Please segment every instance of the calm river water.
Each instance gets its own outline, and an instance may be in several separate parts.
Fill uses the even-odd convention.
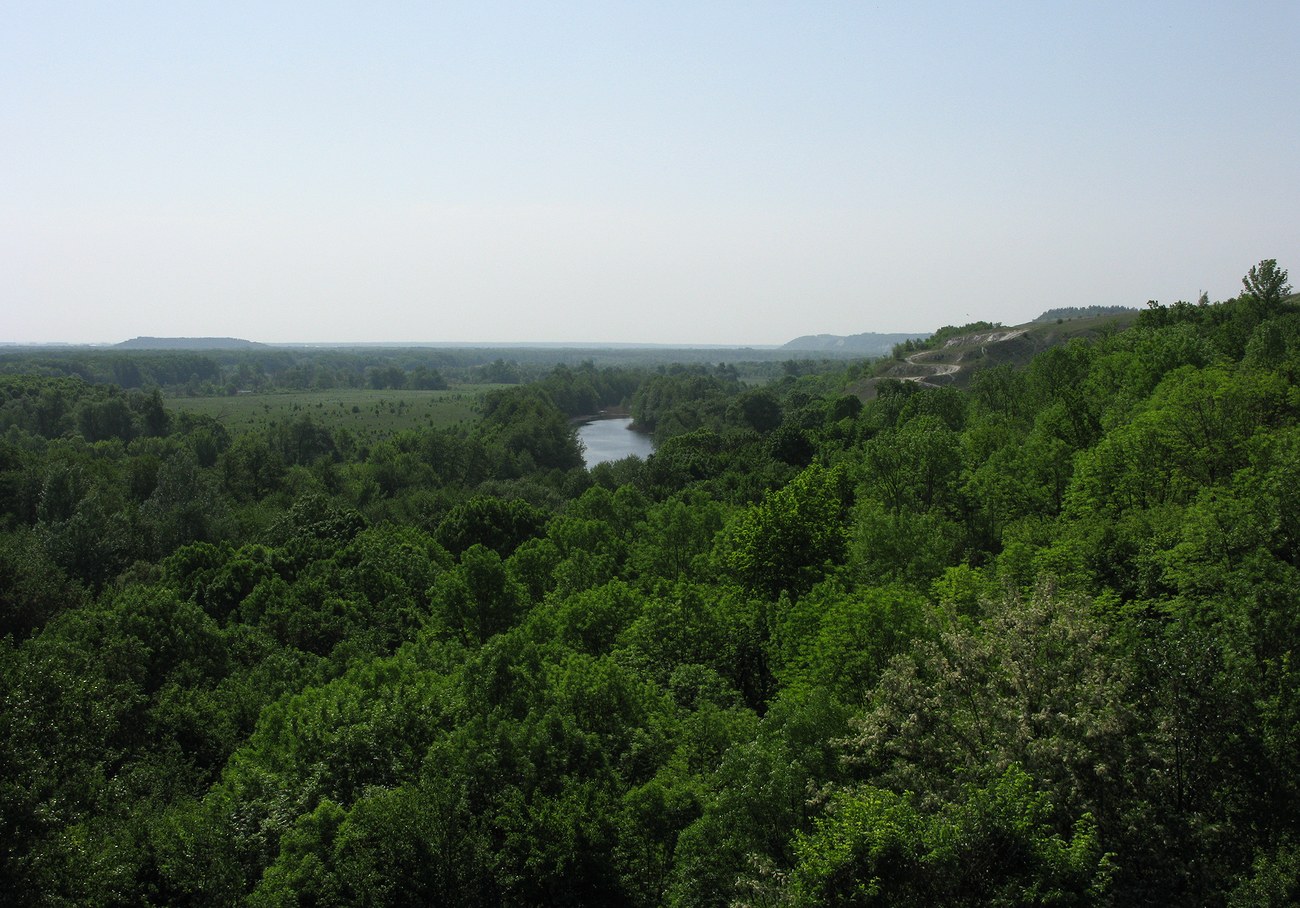
[[[593,420],[579,427],[578,436],[584,447],[584,458],[586,466],[590,468],[600,463],[618,460],[632,454],[644,458],[653,452],[653,445],[649,435],[629,430],[632,420],[628,418],[607,418]]]

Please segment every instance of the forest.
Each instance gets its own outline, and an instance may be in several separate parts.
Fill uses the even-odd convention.
[[[337,353],[21,353],[0,360],[0,897],[13,906],[568,905],[690,906],[1285,905],[1300,901],[1300,306],[1275,260],[1252,266],[1234,299],[1149,305],[1121,327],[1045,349],[1023,366],[991,365],[949,385],[873,377],[880,363],[573,363],[353,358]],[[215,417],[167,407],[163,395],[302,387],[436,388],[486,382],[473,419],[359,438],[306,411],[234,432]],[[625,408],[658,443],[655,454],[585,468],[572,420],[607,407]]]

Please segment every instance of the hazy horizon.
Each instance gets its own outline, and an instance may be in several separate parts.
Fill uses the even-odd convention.
[[[57,339],[25,342],[0,338],[0,346],[40,347],[49,346],[63,346],[114,347],[140,340],[163,341],[233,341],[273,347],[306,347],[329,348],[364,347],[439,347],[498,348],[562,347],[575,349],[592,348],[661,348],[778,349],[789,343],[803,338],[823,336],[846,337],[852,335],[831,335],[824,332],[801,334],[778,343],[765,344],[616,341],[567,340],[551,341],[506,340],[502,341],[447,341],[410,339],[363,341],[341,340],[309,341],[264,341],[257,338],[228,335],[165,335],[149,334],[114,340],[76,342]],[[926,336],[943,325],[924,331],[902,332],[855,332],[859,334]]]
[[[977,319],[1023,324],[1048,308],[1234,297],[1247,268],[1264,257],[1300,270],[1300,126],[1294,117],[1293,47],[1300,4],[1000,4],[996,15],[964,3],[882,8],[853,3],[555,4],[220,4],[58,3],[16,5],[0,38],[0,338],[17,343],[112,343],[138,336],[243,337],[266,343],[779,345],[802,335],[924,332]]]
[[[256,338],[240,337],[229,335],[139,335],[119,340],[72,342],[58,339],[26,342],[0,339],[0,346],[35,347],[84,347],[109,348],[142,338],[169,341],[216,340],[247,342],[261,346],[278,347],[344,348],[351,347],[509,348],[560,347],[576,349],[593,348],[675,348],[680,349],[703,348],[733,349],[737,348],[774,349],[782,347],[785,342],[774,344],[670,343],[609,341],[605,342],[576,340],[568,341],[430,341],[415,339],[363,341],[334,340],[318,341],[262,341]]]

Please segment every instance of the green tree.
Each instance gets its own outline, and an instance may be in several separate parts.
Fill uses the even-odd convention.
[[[439,524],[436,533],[439,542],[453,554],[458,555],[476,544],[487,546],[503,557],[511,555],[520,544],[536,535],[544,524],[547,516],[545,512],[520,499],[507,500],[489,496],[478,496],[452,508]]]
[[[686,492],[668,499],[647,512],[645,522],[640,524],[631,549],[630,561],[639,574],[644,577],[675,581],[695,577],[702,571],[699,562],[710,550],[715,536],[723,525],[723,511],[720,505],[701,492]]]
[[[846,519],[839,472],[814,465],[801,473],[787,485],[766,495],[760,503],[741,512],[728,523],[717,542],[721,566],[746,589],[774,600],[785,590],[796,597],[807,591],[834,566],[843,562],[846,552]]]
[[[807,828],[817,808],[809,799],[809,792],[842,777],[832,741],[845,735],[848,710],[823,693],[814,690],[806,695],[777,698],[760,723],[751,715],[733,715],[733,721],[717,730],[726,737],[716,745],[721,754],[706,764],[708,788],[701,815],[679,834],[665,902],[676,907],[746,903],[740,883],[753,874],[755,864],[788,869],[794,862],[795,831]]]
[[[494,550],[476,543],[465,551],[456,567],[439,577],[432,592],[434,611],[448,629],[461,641],[474,644],[486,642],[491,636],[506,630],[515,624],[529,600],[527,591],[509,575],[501,558]]]
[[[1291,291],[1287,271],[1278,267],[1275,259],[1265,259],[1250,268],[1242,280],[1245,291],[1252,299],[1261,314],[1274,312]]]
[[[984,787],[967,787],[960,799],[931,814],[918,810],[912,798],[870,788],[840,796],[812,834],[799,836],[796,845],[797,862],[790,873],[786,895],[791,905],[916,906],[1020,906],[1043,905],[1081,906],[1109,904],[1110,857],[1102,851],[1091,817],[1079,817],[1067,837],[1060,834],[1050,799],[1034,790],[1031,777],[1014,765]]]
[[[893,655],[906,651],[915,638],[929,634],[924,598],[901,587],[865,589],[849,594],[831,583],[820,585],[785,612],[774,634],[773,648],[778,654],[774,671],[783,689],[826,690],[845,703],[857,703],[874,684]]]
[[[250,432],[236,438],[221,457],[223,477],[226,489],[240,500],[256,502],[280,488],[287,466],[281,452],[267,442],[265,438]]]
[[[926,797],[957,798],[962,781],[988,783],[991,774],[1020,763],[1054,801],[1077,817],[1088,811],[1104,823],[1107,809],[1116,807],[1117,786],[1134,782],[1125,766],[1138,758],[1131,666],[1086,602],[1041,587],[1031,600],[1007,597],[980,626],[954,625],[933,642],[924,639],[907,657],[894,660],[880,678],[849,746],[848,759],[868,778],[897,791],[910,790]]]
[[[760,433],[769,433],[781,424],[782,414],[780,403],[772,391],[765,388],[746,392],[739,397],[738,404],[741,417],[747,426]]]
[[[906,510],[927,511],[938,507],[953,512],[957,504],[954,495],[961,466],[960,440],[958,434],[933,415],[923,414],[910,420],[897,430],[887,429],[879,433],[863,446],[862,479],[867,488],[896,515]]]

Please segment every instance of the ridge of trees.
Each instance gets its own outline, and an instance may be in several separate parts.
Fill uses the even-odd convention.
[[[1060,307],[1047,310],[1035,318],[1034,322],[1045,322],[1065,320],[1093,318],[1111,315],[1123,315],[1139,311],[1132,307],[1117,305],[1094,305],[1081,307]]]

